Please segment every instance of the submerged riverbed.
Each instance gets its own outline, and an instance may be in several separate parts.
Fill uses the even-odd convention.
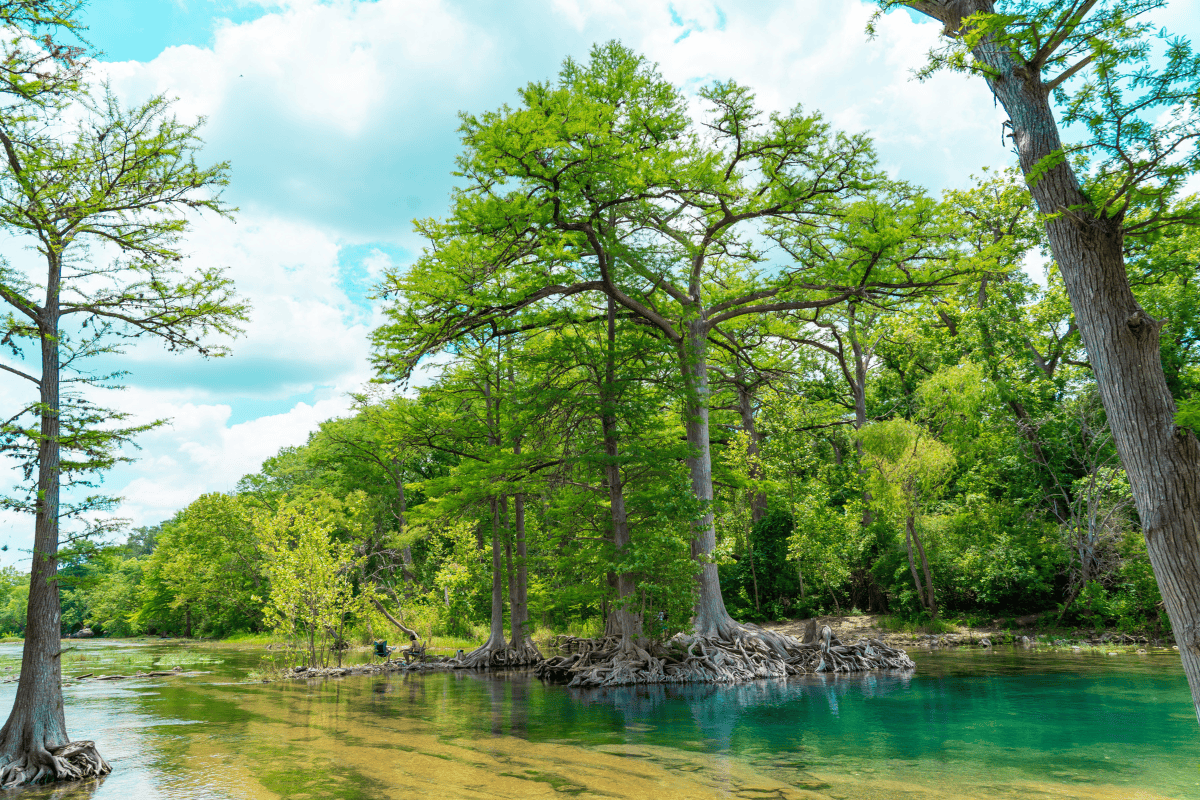
[[[657,686],[584,691],[544,685],[525,672],[494,675],[447,672],[263,684],[249,680],[262,652],[233,646],[95,641],[67,643],[66,674],[129,672],[180,666],[203,675],[68,685],[64,690],[71,736],[94,739],[115,771],[100,782],[21,791],[19,798],[222,800],[226,798],[507,798],[556,796],[686,798],[1200,798],[1200,733],[1177,655],[1040,654],[1017,650],[914,652],[915,675],[815,676],[732,686]],[[20,644],[0,646],[0,670],[20,656]],[[0,703],[7,714],[16,684],[0,684]]]

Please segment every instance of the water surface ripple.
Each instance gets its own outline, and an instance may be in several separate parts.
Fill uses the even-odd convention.
[[[368,676],[264,685],[247,679],[262,654],[230,646],[93,641],[67,644],[66,674],[130,672],[180,665],[206,674],[160,679],[81,683],[65,686],[68,726],[74,738],[94,738],[115,771],[102,781],[18,792],[16,797],[130,800],[224,800],[228,798],[506,798],[559,796],[653,798],[1122,798],[1200,798],[1200,733],[1177,655],[1042,654],[1011,650],[914,653],[919,670],[913,675],[817,676],[733,686],[655,686],[582,691],[543,685],[527,673]],[[0,669],[10,670],[19,657],[19,645],[0,645]],[[16,684],[0,684],[0,704],[10,705]]]

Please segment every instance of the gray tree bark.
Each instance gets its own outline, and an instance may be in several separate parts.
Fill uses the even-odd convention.
[[[1200,443],[1192,433],[1175,427],[1176,408],[1166,382],[1160,356],[1159,333],[1163,323],[1150,317],[1138,304],[1130,288],[1125,267],[1122,218],[1098,216],[1066,159],[1046,169],[1062,152],[1062,143],[1048,92],[1039,75],[1015,59],[1011,50],[984,36],[971,53],[990,71],[986,81],[1009,117],[1022,172],[1028,178],[1045,169],[1029,186],[1040,213],[1052,215],[1046,224],[1051,249],[1063,278],[1121,460],[1128,476],[1150,556],[1200,719]],[[913,2],[908,5],[941,21],[949,32],[959,31],[964,18],[976,12],[994,13],[992,0],[944,0],[940,2]]]
[[[47,254],[49,264],[46,303],[37,320],[41,351],[40,402],[40,432],[35,533],[21,671],[12,710],[0,733],[0,787],[30,782],[79,777],[79,772],[63,755],[70,744],[66,726],[61,681],[61,609],[57,577],[57,552],[59,543],[60,483],[60,367],[59,338],[61,265],[56,247]],[[111,768],[95,750],[91,742],[77,742],[76,747],[88,749],[87,757],[94,764],[94,774],[107,773]]]
[[[761,447],[761,435],[758,431],[754,417],[753,393],[747,385],[740,381],[736,385],[739,412],[743,430],[748,436],[748,449],[747,454],[750,461],[750,477],[754,480],[761,480],[763,477],[760,459]],[[750,497],[751,523],[756,524],[765,516],[767,509],[767,500],[766,493],[760,489],[752,492]]]
[[[613,543],[619,557],[630,544],[631,538],[625,502],[623,479],[619,462],[620,452],[616,411],[617,402],[615,380],[616,305],[610,296],[607,300],[607,323],[605,368],[601,388],[601,421],[605,452],[605,480],[609,495]],[[632,599],[637,589],[633,574],[619,571],[616,575],[617,600],[606,628],[614,634],[640,641],[643,635],[643,622],[641,616],[632,609]]]
[[[681,345],[681,367],[687,393],[685,407],[687,440],[692,451],[687,461],[694,495],[705,507],[705,514],[694,526],[691,556],[701,564],[694,623],[696,633],[700,636],[733,639],[739,626],[728,613],[721,593],[717,565],[712,559],[716,537],[714,516],[712,506],[713,494],[711,450],[709,435],[709,390],[707,374],[707,321],[700,317],[687,323],[685,340]]]

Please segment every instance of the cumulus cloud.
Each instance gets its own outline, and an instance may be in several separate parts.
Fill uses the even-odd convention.
[[[154,343],[137,344],[119,364],[131,370],[130,390],[107,399],[144,419],[170,417],[173,425],[142,437],[141,462],[114,471],[107,484],[128,499],[123,513],[140,524],[161,520],[204,491],[227,489],[281,446],[301,443],[321,420],[347,411],[345,394],[369,379],[367,335],[380,316],[366,295],[385,269],[404,265],[421,248],[409,225],[412,218],[445,214],[451,193],[459,111],[480,112],[514,101],[518,86],[553,78],[565,56],[584,58],[591,44],[616,38],[660,64],[663,75],[692,94],[709,81],[732,78],[753,88],[766,109],[785,110],[799,103],[847,131],[867,131],[876,139],[883,167],[934,190],[961,185],[982,166],[1010,163],[1000,135],[1001,116],[980,80],[945,74],[921,84],[910,79],[939,32],[937,25],[901,11],[884,16],[874,42],[863,31],[874,4],[863,0],[721,4],[707,0],[373,0],[253,0],[264,12],[251,21],[217,23],[208,46],[169,46],[151,60],[100,64],[100,73],[130,103],[159,92],[178,99],[176,109],[184,118],[206,117],[204,162],[232,161],[229,200],[242,208],[237,225],[208,217],[197,222],[185,245],[197,264],[227,266],[254,313],[231,358],[211,361],[167,355]],[[0,397],[6,408],[23,388],[5,378]],[[432,361],[422,381],[438,369]]]
[[[231,342],[232,356],[208,360],[195,356],[166,354],[155,341],[142,342],[121,360],[135,385],[187,389],[208,400],[226,395],[280,398],[343,382],[347,374],[363,374],[368,353],[366,336],[373,320],[345,290],[339,243],[330,233],[290,220],[245,213],[237,226],[220,219],[201,219],[189,240],[190,260],[197,265],[224,267],[252,308],[243,336]]]
[[[923,83],[913,80],[913,71],[922,65],[941,28],[935,22],[919,22],[902,12],[885,15],[879,22],[877,39],[869,41],[864,29],[874,9],[874,3],[806,0],[725,8],[709,0],[663,3],[616,0],[598,4],[560,0],[554,4],[578,24],[595,27],[648,55],[675,84],[694,90],[711,81],[733,79],[755,90],[761,107],[780,112],[801,103],[807,111],[819,111],[840,130],[869,133],[876,141],[882,164],[898,176],[934,188],[966,185],[969,175],[987,164],[1004,163],[1008,157],[1000,138],[1002,116],[982,82],[947,73]]]
[[[133,401],[142,414],[172,417],[170,424],[141,437],[139,442],[145,454],[136,464],[121,468],[115,476],[122,487],[118,492],[125,498],[120,514],[142,524],[165,520],[205,492],[232,490],[240,476],[258,471],[262,462],[283,447],[302,445],[321,421],[348,413],[349,403],[343,394],[311,404],[300,402],[284,413],[269,415],[230,425],[231,407],[223,404],[202,405],[145,395]]]
[[[377,2],[290,2],[254,21],[218,27],[211,48],[170,47],[149,63],[129,62],[105,65],[104,71],[115,89],[127,98],[163,93],[179,98],[178,109],[183,115],[208,118],[205,134],[212,157],[231,160],[234,166],[233,199],[357,239],[404,238],[415,213],[430,213],[444,205],[447,174],[457,145],[455,113],[474,100],[496,71],[495,34],[480,27],[460,7],[426,0],[381,0]],[[443,190],[437,197],[426,193],[435,185]]]

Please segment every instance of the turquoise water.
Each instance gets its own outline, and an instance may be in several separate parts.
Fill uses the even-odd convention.
[[[202,800],[211,798],[580,797],[978,798],[1200,798],[1200,734],[1177,654],[1136,655],[1040,654],[1014,650],[913,653],[920,669],[908,676],[814,677],[734,686],[630,687],[608,690],[576,690],[542,684],[527,673],[366,676],[327,681],[272,684],[246,682],[260,654],[232,648],[90,642],[77,649],[66,671],[75,675],[78,664],[182,665],[208,674],[65,687],[68,721],[73,738],[94,738],[115,772],[98,783],[21,792],[24,797]],[[0,705],[10,703],[15,684],[0,684]],[[0,645],[0,664],[19,650]]]

